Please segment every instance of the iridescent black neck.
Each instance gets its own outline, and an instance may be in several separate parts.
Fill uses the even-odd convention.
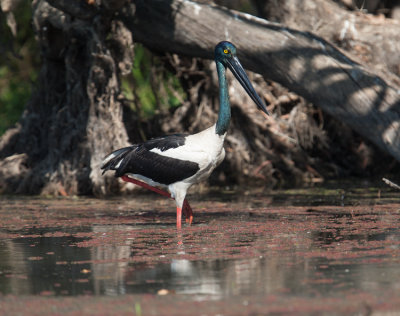
[[[231,115],[231,111],[230,106],[228,89],[226,77],[226,69],[224,65],[220,62],[216,61],[217,70],[219,82],[219,97],[220,105],[217,123],[216,124],[216,134],[221,135],[226,133],[229,126]]]

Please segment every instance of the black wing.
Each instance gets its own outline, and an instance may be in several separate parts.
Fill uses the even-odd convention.
[[[172,134],[174,135],[170,135],[162,137],[152,139],[143,143],[143,145],[146,149],[150,150],[156,148],[160,150],[160,151],[164,151],[182,146],[185,144],[185,140],[187,135],[181,134]]]
[[[138,174],[151,179],[156,182],[167,185],[183,180],[192,176],[199,170],[198,164],[193,162],[164,156],[150,151],[151,149],[156,148],[163,151],[173,148],[177,148],[184,145],[186,138],[182,135],[172,135],[164,137],[150,140],[144,143],[120,149],[111,153],[114,157],[108,160],[101,168],[104,170],[103,173],[108,170],[116,170],[115,176],[119,177],[129,173]]]

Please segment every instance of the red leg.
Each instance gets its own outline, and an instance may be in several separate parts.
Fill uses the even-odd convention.
[[[186,219],[186,222],[190,224],[188,225],[191,225],[193,220],[193,212],[187,200],[185,199],[183,204],[183,208]]]
[[[125,175],[121,177],[121,179],[127,182],[131,182],[132,183],[143,187],[157,193],[167,197],[171,197],[170,193],[147,184],[147,183],[129,177]]]
[[[181,224],[182,212],[182,208],[177,207],[177,221],[176,223],[177,229],[181,229]]]
[[[134,179],[125,175],[120,178],[126,182],[130,182],[143,187],[152,191],[171,198],[171,194],[163,190],[159,189],[139,180]],[[186,217],[186,221],[190,224],[192,223],[193,215],[192,209],[191,208],[187,201],[185,200],[183,205],[184,213]],[[182,208],[177,208],[177,228],[179,229],[181,228]]]

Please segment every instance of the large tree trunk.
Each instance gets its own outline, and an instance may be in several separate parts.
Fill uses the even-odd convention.
[[[133,48],[130,34],[122,23],[101,15],[95,16],[89,5],[78,13],[89,13],[80,19],[71,16],[49,5],[47,1],[39,0],[34,3],[34,13],[33,20],[41,48],[43,65],[39,77],[39,88],[29,103],[19,126],[9,131],[3,136],[0,146],[1,161],[0,166],[0,190],[7,192],[56,194],[88,194],[106,192],[115,181],[108,182],[99,173],[101,159],[116,146],[123,146],[127,144],[127,135],[122,120],[119,80],[120,71],[130,71]],[[77,2],[71,4],[78,10]]]

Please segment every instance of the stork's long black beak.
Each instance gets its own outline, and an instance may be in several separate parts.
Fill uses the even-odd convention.
[[[227,59],[227,64],[228,68],[229,68],[248,94],[256,104],[260,110],[261,110],[268,115],[269,115],[269,113],[266,107],[261,99],[254,89],[244,69],[236,56],[231,58]]]

